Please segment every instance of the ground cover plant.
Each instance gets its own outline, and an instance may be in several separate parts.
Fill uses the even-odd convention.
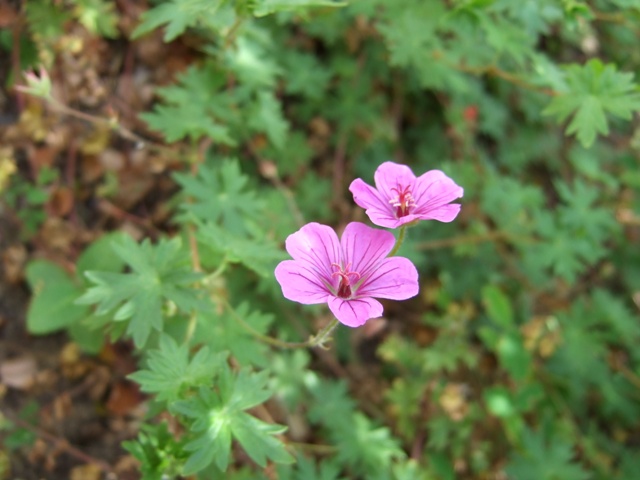
[[[0,156],[0,272],[0,478],[277,479],[395,479],[632,480],[640,469],[640,249],[640,143],[638,139],[640,2],[632,0],[391,0],[117,0],[35,0],[0,4],[0,70],[3,74]]]

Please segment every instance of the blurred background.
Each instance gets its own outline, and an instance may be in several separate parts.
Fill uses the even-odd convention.
[[[138,331],[95,298],[75,303],[100,277],[86,278],[84,271],[119,271],[131,264],[109,244],[125,235],[147,247],[177,238],[197,269],[225,272],[209,285],[215,319],[197,325],[195,337],[213,350],[229,350],[238,365],[270,370],[274,399],[265,407],[276,422],[289,426],[284,438],[302,452],[297,465],[260,468],[240,454],[225,474],[206,471],[198,478],[331,478],[575,480],[640,478],[640,413],[640,174],[639,93],[635,78],[640,64],[640,2],[632,0],[356,0],[342,3],[329,0],[116,0],[34,0],[0,2],[0,251],[0,479],[56,479],[141,478],[141,464],[157,465],[145,478],[161,478],[161,462],[179,462],[164,451],[155,464],[120,446],[138,436],[143,422],[158,425],[144,392],[127,376],[138,368],[145,341],[157,345],[157,330]],[[284,300],[272,273],[287,236],[311,220],[342,229],[349,221],[369,221],[347,190],[355,177],[372,185],[375,168],[387,159],[409,165],[416,175],[439,168],[465,189],[460,216],[450,224],[426,221],[410,229],[399,254],[411,258],[420,270],[421,294],[407,302],[385,302],[385,316],[358,329],[338,328],[329,349],[285,350],[257,343],[214,299],[221,294],[261,333],[291,341],[303,341],[332,319],[326,307],[301,306]],[[163,305],[164,331],[178,338],[191,327],[170,302]],[[162,263],[162,254],[149,254],[151,266]]]

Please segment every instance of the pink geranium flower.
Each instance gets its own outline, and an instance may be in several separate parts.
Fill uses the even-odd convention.
[[[386,258],[394,246],[395,238],[390,232],[375,229],[360,223],[354,222],[347,225],[340,241],[332,228],[316,223],[309,223],[286,239],[286,250],[294,259],[282,261],[275,270],[275,276],[281,286],[284,298],[304,304],[327,303],[331,311],[340,322],[350,327],[362,326],[368,319],[380,317],[384,307],[373,297],[397,300],[404,300],[415,296],[419,290],[417,270],[410,260],[397,256]]]
[[[412,171],[408,166],[386,161],[378,167],[374,176],[376,188],[371,187],[361,179],[356,179],[351,183],[350,188],[356,204],[365,209],[368,216],[374,224],[388,228],[395,228],[419,220],[437,220],[443,222],[451,222],[459,213],[461,205],[449,203],[454,200],[463,196],[463,189],[441,171],[437,170],[431,170],[416,178]]]

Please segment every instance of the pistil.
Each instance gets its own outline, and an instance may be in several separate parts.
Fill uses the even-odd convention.
[[[351,288],[351,281],[350,277],[355,276],[356,283],[360,278],[360,274],[354,271],[350,271],[351,263],[348,263],[344,268],[340,265],[336,263],[332,263],[332,267],[339,269],[331,275],[340,277],[337,293],[338,297],[345,299],[351,298],[353,294]]]
[[[415,206],[415,201],[411,193],[411,187],[409,186],[403,187],[399,185],[395,188],[390,188],[398,195],[389,201],[393,207],[396,207],[396,217],[399,218],[406,216],[410,213],[410,208]]]

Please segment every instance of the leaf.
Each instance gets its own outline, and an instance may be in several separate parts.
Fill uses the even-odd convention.
[[[201,386],[197,395],[188,399],[174,403],[170,409],[193,420],[189,429],[198,436],[184,447],[192,452],[183,469],[183,475],[191,475],[203,470],[213,461],[222,470],[226,470],[229,464],[232,437],[236,439],[254,461],[264,468],[268,459],[278,463],[291,463],[293,459],[282,444],[272,436],[285,431],[283,426],[267,424],[244,412],[247,409],[262,403],[268,399],[271,393],[266,387],[268,380],[265,372],[255,374],[242,370],[237,374],[233,374],[225,364],[219,374],[216,391]]]
[[[104,0],[74,0],[74,12],[80,22],[90,31],[95,34],[101,35],[108,38],[114,38],[118,36],[118,30],[117,25],[118,21],[118,17],[115,11],[115,5],[111,2]]]
[[[26,17],[32,33],[48,40],[59,39],[64,32],[64,25],[70,18],[70,13],[58,7],[51,2],[29,2],[25,4]]]
[[[110,312],[115,321],[128,321],[126,333],[133,337],[134,341],[138,347],[144,346],[152,330],[162,331],[163,322],[162,307],[163,301],[172,301],[181,311],[188,312],[200,308],[207,308],[207,304],[198,298],[198,292],[188,286],[203,276],[192,271],[188,254],[182,250],[180,238],[169,240],[163,239],[156,245],[152,245],[147,239],[138,245],[130,236],[126,236],[112,243],[112,247],[116,254],[133,270],[129,273],[86,271],[85,275],[93,285],[75,302],[79,304],[97,304],[96,315],[104,315]]]
[[[392,463],[392,459],[399,459],[405,456],[397,439],[393,437],[389,428],[376,426],[372,421],[360,412],[355,412],[349,422],[330,434],[338,449],[337,459],[353,467],[362,474],[366,472],[387,471]]]
[[[177,84],[161,88],[157,91],[164,104],[155,106],[153,111],[141,114],[141,118],[149,124],[150,128],[162,132],[168,142],[173,142],[187,137],[195,141],[205,136],[223,145],[233,146],[237,143],[231,136],[229,128],[226,124],[233,115],[233,95],[221,93],[226,81],[225,75],[209,62],[201,66],[192,66],[185,72],[179,75]]]
[[[388,427],[378,427],[367,417],[355,410],[353,402],[348,394],[344,383],[338,382],[319,381],[314,383],[312,394],[315,400],[309,412],[309,417],[312,422],[323,424],[329,436],[336,446],[338,453],[336,459],[350,466],[363,475],[369,474],[370,479],[372,472],[388,472],[393,459],[404,458],[404,452],[400,449],[397,439],[393,437]]]
[[[530,373],[532,365],[532,360],[531,353],[525,349],[523,339],[521,333],[513,333],[503,334],[499,339],[496,346],[496,352],[499,358],[501,364],[511,375],[517,381],[524,380]]]
[[[92,315],[88,314],[83,319],[68,326],[68,333],[71,338],[83,352],[94,355],[98,354],[102,348],[105,342],[105,335],[102,329],[94,328],[92,321],[96,318]]]
[[[517,413],[517,409],[515,406],[510,393],[505,387],[494,387],[486,389],[483,393],[484,400],[490,413],[499,417],[510,417]]]
[[[289,127],[288,123],[283,116],[281,102],[276,99],[275,95],[271,92],[265,91],[258,92],[256,103],[252,113],[249,118],[249,126],[259,132],[264,131],[276,148],[281,149],[284,147]]]
[[[183,33],[187,28],[195,26],[202,22],[202,20],[215,15],[224,4],[224,0],[192,0],[186,1],[176,0],[172,0],[166,3],[162,3],[147,11],[141,17],[142,23],[136,27],[132,34],[132,38],[138,38],[165,24],[166,26],[165,34],[163,38],[165,42],[170,42]]]
[[[291,11],[300,12],[312,7],[342,7],[347,5],[347,1],[333,0],[256,0],[253,5],[253,14],[258,17],[260,17],[279,12]]]
[[[512,306],[509,300],[503,292],[497,287],[493,285],[486,285],[482,290],[482,298],[489,317],[498,325],[505,329],[508,329],[513,326],[514,322]]]
[[[179,399],[186,390],[210,383],[215,373],[223,362],[226,355],[211,353],[207,346],[201,349],[189,360],[189,349],[187,344],[179,346],[169,335],[161,335],[158,349],[149,352],[147,362],[147,368],[137,371],[128,377],[140,384],[142,391],[155,394],[158,401],[172,402]]]
[[[277,478],[280,480],[334,480],[338,479],[341,468],[336,462],[333,462],[329,459],[322,459],[317,462],[302,455],[296,456],[296,464],[291,466],[281,464],[277,466]]]
[[[385,39],[386,44],[390,51],[390,61],[391,65],[406,66],[419,65],[428,61],[432,50],[439,44],[436,33],[437,25],[446,12],[441,2],[417,2],[409,0],[403,0],[395,3],[395,8],[388,9],[378,29]]]
[[[284,403],[290,410],[303,402],[305,391],[304,382],[310,379],[312,375],[309,369],[309,365],[310,357],[307,351],[299,349],[291,352],[283,351],[272,358],[269,366],[274,375],[271,385],[273,390],[277,392],[278,399]]]
[[[196,338],[216,352],[229,351],[241,366],[254,366],[265,367],[269,366],[268,348],[262,344],[256,344],[255,339],[232,315],[228,314],[217,315],[213,309],[198,314],[197,318],[198,322],[196,332]],[[262,313],[258,311],[251,311],[247,303],[243,302],[235,310],[237,315],[254,330],[262,335],[266,334],[274,319],[273,315]]]
[[[140,471],[143,480],[154,480],[165,477],[176,477],[180,466],[186,459],[186,453],[183,448],[184,440],[177,441],[169,430],[166,422],[153,425],[142,425],[138,437],[134,440],[122,442],[122,447],[140,462]]]
[[[633,80],[633,74],[618,72],[616,66],[611,64],[604,65],[599,59],[592,59],[584,65],[571,65],[566,68],[566,80],[567,90],[554,97],[543,113],[557,117],[559,121],[564,122],[568,117],[573,116],[567,128],[567,134],[575,134],[584,147],[590,147],[598,134],[608,135],[609,129],[606,113],[622,119],[629,120],[634,112],[640,109],[640,93],[637,86]]]
[[[26,269],[27,280],[33,292],[33,296],[27,312],[27,327],[30,332],[36,334],[45,334],[59,330],[73,324],[89,314],[89,308],[77,305],[74,302],[82,292],[81,288],[73,282],[72,278],[60,267],[50,262],[43,260],[36,260],[29,263]]]
[[[264,204],[257,196],[255,192],[248,188],[249,177],[242,173],[237,159],[224,158],[216,163],[208,162],[201,166],[196,176],[180,173],[174,174],[174,178],[183,187],[183,194],[192,197],[192,201],[183,203],[182,209],[186,212],[193,215],[197,220],[204,221],[208,220],[220,225],[230,233],[241,233],[247,231],[246,220],[257,218]]]
[[[509,476],[518,480],[586,480],[591,476],[578,464],[572,461],[574,455],[572,446],[557,435],[550,441],[545,441],[541,433],[525,430],[522,435],[522,452],[517,452],[512,455],[506,470]]]
[[[115,254],[112,248],[112,242],[122,241],[126,234],[122,232],[114,232],[103,235],[88,246],[79,257],[76,263],[76,272],[84,281],[84,272],[88,270],[95,270],[113,272],[119,272],[125,267],[125,262]]]
[[[240,263],[250,270],[264,277],[271,276],[278,261],[287,258],[283,251],[270,239],[250,236],[243,236],[231,234],[226,230],[210,222],[208,222],[199,226],[197,233],[198,240],[221,253],[229,263]]]

